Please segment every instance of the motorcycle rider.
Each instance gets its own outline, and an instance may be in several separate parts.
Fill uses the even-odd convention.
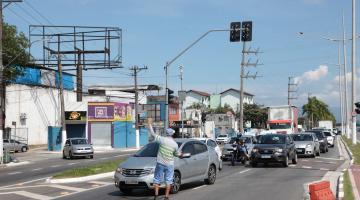
[[[245,157],[246,160],[250,160],[249,159],[248,151],[243,139],[238,139],[236,140],[237,150],[239,154],[240,152],[240,156]]]

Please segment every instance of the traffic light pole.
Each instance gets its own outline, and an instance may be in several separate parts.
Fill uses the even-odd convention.
[[[206,32],[202,35],[196,40],[188,46],[176,56],[173,59],[166,63],[165,68],[164,66],[165,74],[165,96],[166,100],[165,105],[165,123],[164,127],[166,130],[169,126],[169,115],[168,94],[168,69],[173,62],[174,62],[186,52],[196,44],[202,39],[210,33],[215,32],[223,32],[232,31],[229,29],[213,29]]]
[[[239,120],[239,133],[242,134],[244,133],[243,123],[244,119],[243,115],[243,111],[244,105],[243,107],[244,90],[243,91],[244,85],[244,79],[243,81],[245,74],[245,68],[244,70],[245,64],[245,60],[246,52],[245,54],[246,48],[246,43],[244,40],[243,44],[242,57],[241,66],[240,83],[240,103],[239,108],[240,113]]]

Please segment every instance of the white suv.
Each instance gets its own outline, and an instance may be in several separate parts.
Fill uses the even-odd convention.
[[[219,143],[225,143],[229,142],[230,138],[229,139],[228,135],[222,134],[220,135],[216,138],[216,142]]]
[[[324,131],[324,134],[327,138],[328,144],[330,147],[334,147],[335,140],[334,142],[335,139],[335,136],[329,131]]]

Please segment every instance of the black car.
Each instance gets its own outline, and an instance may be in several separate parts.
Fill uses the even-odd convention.
[[[293,140],[289,135],[283,134],[270,134],[266,135],[259,136],[257,143],[252,150],[251,155],[251,166],[256,167],[258,163],[265,163],[263,164],[272,163],[282,163],[284,167],[288,167],[289,163],[289,160],[292,160],[292,163],[295,164],[297,163],[297,156],[295,144]]]
[[[325,153],[328,152],[328,143],[327,138],[322,130],[312,130],[308,132],[312,132],[315,133],[317,138],[318,138],[320,145],[320,149],[321,153]]]

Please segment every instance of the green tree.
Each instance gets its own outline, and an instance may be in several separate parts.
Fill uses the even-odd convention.
[[[18,66],[24,66],[28,64],[32,58],[27,51],[29,46],[29,42],[27,38],[23,32],[18,32],[16,26],[7,23],[3,23],[3,57],[4,73],[4,77],[5,81],[11,81],[19,75],[22,74],[22,68]]]
[[[254,128],[265,128],[266,126],[266,122],[268,117],[267,110],[266,108],[263,108],[263,106],[256,104],[244,104],[244,112],[243,110],[244,116],[244,122],[249,121],[251,121],[253,129]],[[237,113],[237,117],[239,117],[239,113]]]
[[[333,121],[334,124],[335,122],[335,118],[333,114],[330,111],[327,104],[320,100],[319,100],[315,97],[311,97],[309,98],[308,99],[308,103],[304,105],[303,105],[302,109],[303,111],[303,115],[305,114],[309,120],[310,119],[313,123],[313,126],[316,126],[317,122],[321,120],[329,120]]]

